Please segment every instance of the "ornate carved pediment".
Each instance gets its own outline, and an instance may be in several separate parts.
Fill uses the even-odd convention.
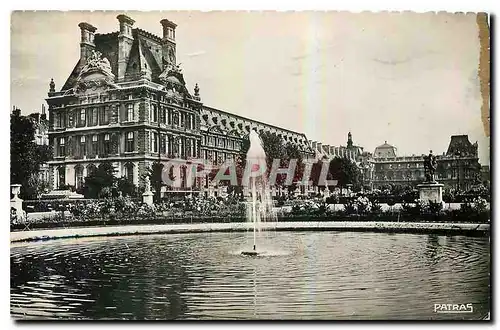
[[[84,93],[88,90],[95,90],[99,88],[106,89],[110,87],[115,88],[119,87],[114,83],[115,77],[111,71],[111,67],[109,61],[105,57],[103,58],[101,53],[97,51],[93,51],[89,57],[86,65],[82,69],[76,80],[75,86],[67,92],[71,94],[76,93]]]
[[[160,74],[159,79],[167,86],[171,84],[175,84],[185,86],[185,81],[183,77],[182,71],[180,67],[180,64],[176,65],[170,65]]]
[[[94,50],[88,58],[87,63],[83,68],[80,73],[79,78],[87,74],[95,72],[100,72],[114,79],[114,75],[112,72],[109,60],[105,57],[102,57],[102,53]]]

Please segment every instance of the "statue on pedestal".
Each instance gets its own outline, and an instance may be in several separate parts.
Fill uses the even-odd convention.
[[[151,190],[151,184],[149,176],[146,176],[145,181],[145,192],[150,192]]]
[[[429,155],[424,157],[424,167],[425,181],[428,182],[435,182],[434,176],[437,168],[437,161],[436,156],[432,155],[432,149],[429,154]]]

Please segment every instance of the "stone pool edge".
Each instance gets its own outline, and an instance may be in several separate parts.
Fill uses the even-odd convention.
[[[403,222],[373,222],[361,221],[357,222],[313,221],[307,222],[279,222],[275,224],[263,224],[262,229],[282,231],[335,231],[374,232],[420,234],[458,235],[477,236],[490,236],[490,224],[458,223],[425,223]],[[210,232],[224,232],[247,231],[254,227],[249,223],[208,223],[202,224],[195,224],[134,225],[92,227],[82,227],[10,232],[10,243],[66,238],[136,235],[161,234],[197,233]]]

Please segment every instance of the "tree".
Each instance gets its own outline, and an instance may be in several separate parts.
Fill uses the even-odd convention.
[[[35,198],[41,189],[38,185],[42,184],[38,178],[40,170],[40,166],[52,158],[52,147],[43,145],[40,146],[36,144],[34,139],[35,129],[34,123],[30,117],[21,116],[20,110],[15,110],[11,115],[10,129],[11,137],[10,153],[11,161],[10,175],[11,184],[22,184],[20,197],[26,199]]]
[[[164,165],[159,162],[160,161],[155,161],[149,170],[148,175],[151,183],[151,187],[154,187],[156,192],[155,197],[157,203],[161,202],[161,189],[163,186],[163,181],[162,176]]]
[[[333,180],[337,179],[333,177],[332,168],[332,164],[333,160],[329,162],[326,156],[325,156],[321,159],[320,159],[314,163],[313,164],[311,170],[311,180],[314,186],[323,187],[325,187],[324,182],[320,182],[321,172],[322,171],[324,162],[328,162],[328,168],[326,176],[326,180]],[[329,186],[330,191],[331,190],[335,188],[332,186]]]
[[[292,185],[288,186],[289,192],[296,190],[296,183],[302,180],[303,175],[305,167],[303,160],[302,154],[298,148],[296,144],[288,142],[285,146],[285,151],[286,155],[285,160],[286,163],[284,165],[288,167],[291,160],[294,159],[297,161]]]
[[[137,193],[137,187],[129,180],[125,177],[124,177],[117,179],[117,190],[122,193],[123,196],[130,196],[135,197]]]
[[[360,183],[361,172],[360,171],[356,164],[347,158],[334,157],[329,163],[329,166],[326,178],[328,180],[337,180],[337,184],[341,189],[347,185],[350,184],[357,187]],[[324,186],[323,182],[319,182],[320,177],[323,164],[324,161],[328,161],[325,156],[320,160],[313,164],[311,171],[311,179],[314,185],[321,187],[325,187]],[[329,187],[329,189],[333,189],[335,187]]]
[[[104,162],[99,165],[95,171],[85,178],[85,182],[84,193],[86,198],[100,198],[103,193],[108,194],[108,190],[113,188],[117,180],[114,175],[116,171],[111,162]]]
[[[340,187],[342,192],[342,188],[349,184],[356,185],[360,183],[361,174],[359,169],[355,163],[349,159],[345,158],[335,157],[330,163],[329,171],[333,180],[337,180],[337,183]]]

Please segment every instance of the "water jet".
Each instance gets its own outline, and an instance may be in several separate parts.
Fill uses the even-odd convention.
[[[258,165],[261,174],[256,176],[250,176],[248,181],[251,187],[251,202],[247,205],[249,205],[248,219],[253,223],[253,250],[246,250],[241,252],[242,255],[252,256],[256,256],[260,254],[257,250],[257,232],[261,232],[260,224],[263,219],[265,221],[269,218],[276,218],[272,213],[272,198],[268,189],[266,189],[266,179],[261,167],[266,168],[266,155],[262,145],[262,142],[257,132],[253,130],[249,133],[250,146],[247,155],[247,166],[252,165],[252,170],[254,165]]]

